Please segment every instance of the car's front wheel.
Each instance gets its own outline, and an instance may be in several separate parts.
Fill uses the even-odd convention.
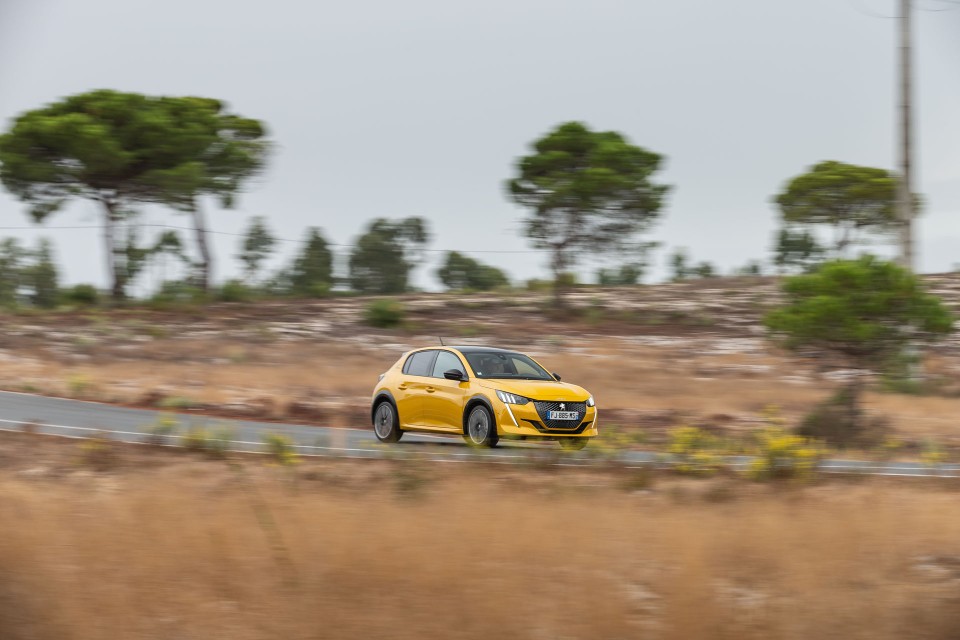
[[[469,445],[476,447],[493,447],[497,445],[499,439],[495,422],[491,413],[484,405],[477,405],[468,414],[466,427],[464,438]]]
[[[587,438],[564,438],[559,440],[559,444],[562,449],[567,450],[581,450],[587,446],[588,440]]]
[[[375,434],[379,441],[394,443],[400,440],[403,433],[399,428],[399,421],[395,410],[391,402],[383,399],[376,407],[374,411],[373,423]]]

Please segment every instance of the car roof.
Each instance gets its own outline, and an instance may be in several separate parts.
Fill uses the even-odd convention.
[[[515,350],[505,349],[501,348],[485,346],[467,345],[469,346],[450,346],[450,348],[455,349],[464,354],[477,353],[481,352],[486,353],[492,352],[495,353],[519,353]]]
[[[495,347],[472,345],[434,345],[436,346],[422,347],[411,351],[411,353],[432,350],[456,350],[465,355],[476,353],[502,353],[507,354],[522,353],[516,350],[506,349]]]

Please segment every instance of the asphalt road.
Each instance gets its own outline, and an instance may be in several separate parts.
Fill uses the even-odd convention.
[[[262,435],[269,433],[281,433],[290,437],[301,455],[352,457],[378,457],[391,456],[414,457],[443,462],[472,461],[509,464],[527,461],[533,456],[550,454],[549,463],[564,466],[585,466],[595,463],[588,451],[558,453],[556,445],[549,443],[536,444],[501,442],[501,446],[491,450],[476,450],[467,447],[459,437],[407,434],[399,444],[386,445],[378,442],[371,429],[350,429],[212,418],[204,415],[176,414],[181,434],[193,425],[228,424],[234,434],[229,448],[236,451],[263,452]],[[21,431],[25,424],[31,424],[37,433],[85,439],[106,432],[112,439],[128,442],[147,442],[150,437],[149,428],[168,412],[133,409],[104,404],[0,391],[0,430]],[[926,465],[916,462],[884,462],[832,459],[821,462],[820,470],[825,472],[918,477],[960,477],[960,465]],[[633,451],[624,453],[622,458],[625,463],[640,465],[656,462],[658,457],[652,452]],[[738,468],[749,464],[749,457],[732,457],[727,461]],[[169,444],[177,444],[183,435],[166,436]]]

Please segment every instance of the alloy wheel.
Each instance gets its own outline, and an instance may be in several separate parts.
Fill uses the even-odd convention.
[[[379,404],[376,410],[374,418],[374,427],[377,437],[382,440],[388,440],[391,438],[395,422],[393,407],[389,402],[384,401]]]

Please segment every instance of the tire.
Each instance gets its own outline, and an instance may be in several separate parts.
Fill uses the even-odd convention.
[[[473,447],[482,447],[491,448],[496,446],[499,440],[496,423],[490,411],[483,405],[476,405],[470,412],[467,417],[465,432],[463,437],[467,444]]]
[[[560,447],[565,450],[575,451],[584,449],[588,443],[588,438],[564,438],[558,440]]]
[[[373,415],[373,425],[375,434],[378,440],[382,442],[395,443],[399,441],[403,434],[399,427],[399,422],[396,410],[391,402],[387,400],[381,400],[376,406]]]

